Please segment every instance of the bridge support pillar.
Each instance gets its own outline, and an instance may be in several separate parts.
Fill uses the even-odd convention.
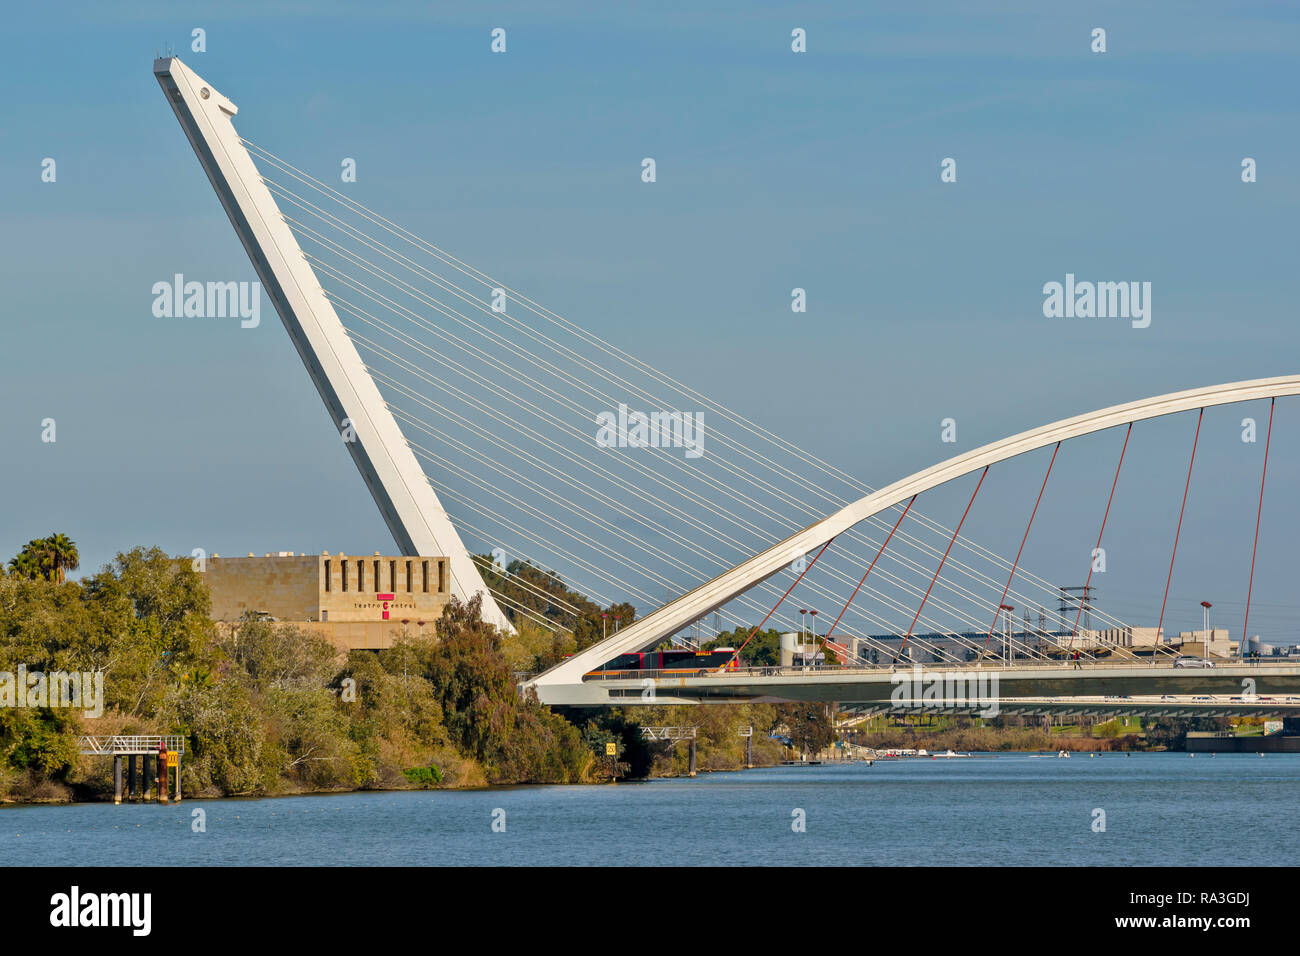
[[[752,754],[753,746],[753,735],[752,732],[746,739],[746,769],[753,769],[753,758]]]
[[[123,779],[123,772],[122,759],[121,755],[114,755],[113,769],[114,787],[114,804],[119,806],[122,801]]]
[[[177,763],[175,769],[175,792],[174,799],[177,804],[182,801],[181,789],[181,777],[180,756],[178,752],[177,759]]]
[[[126,755],[128,772],[128,800],[135,800],[139,795],[139,784],[137,774],[137,762],[135,753]]]
[[[154,756],[146,754],[142,756],[143,792],[143,799],[146,803],[152,801],[154,781]]]
[[[692,777],[696,776],[696,739],[692,736],[689,740],[689,776]]]

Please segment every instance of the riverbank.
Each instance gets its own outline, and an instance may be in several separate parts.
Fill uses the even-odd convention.
[[[986,720],[931,714],[924,719],[914,718],[875,717],[845,728],[852,743],[878,749],[923,747],[928,750],[1034,752],[1105,752],[1118,751],[1137,752],[1184,751],[1189,732],[1224,732],[1263,733],[1263,718],[1185,718],[1124,716],[1101,720],[1082,720],[1064,725],[1046,725],[1024,717],[1003,717]]]
[[[413,784],[385,787],[326,788],[314,789],[300,787],[255,793],[231,794],[210,790],[206,792],[186,793],[181,803],[192,802],[280,799],[295,797],[323,797],[350,794],[391,794],[417,792],[492,792],[555,786],[554,782],[514,782],[510,783],[472,783],[425,786]],[[47,779],[28,781],[32,796],[20,799],[9,795],[0,796],[0,809],[45,806],[79,806],[112,803],[112,789],[89,789],[58,784]],[[671,757],[666,757],[649,776],[632,778],[612,778],[607,775],[593,775],[584,781],[570,782],[567,786],[599,787],[622,783],[640,783],[681,778],[690,779],[689,772],[677,769]],[[697,775],[731,773],[775,767],[781,763],[766,753],[764,762],[752,765],[722,766],[713,760],[708,768],[697,768]],[[124,799],[124,805],[143,805],[160,801],[128,800]]]

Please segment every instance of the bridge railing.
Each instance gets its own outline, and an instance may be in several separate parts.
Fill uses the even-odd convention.
[[[804,676],[817,674],[910,673],[915,666],[920,666],[923,672],[929,674],[957,671],[991,671],[1056,669],[1089,671],[1106,670],[1149,671],[1157,666],[1174,667],[1173,657],[1166,660],[1086,661],[1018,661],[1011,663],[989,659],[970,662],[912,663],[895,665],[857,666],[836,665],[826,666],[764,666],[729,669],[713,668],[680,668],[653,670],[597,670],[584,675],[584,681],[636,680],[643,679],[668,680],[677,678],[718,677],[730,678]],[[1179,668],[1188,672],[1188,676],[1229,667],[1292,667],[1300,670],[1300,659],[1216,659],[1214,668],[1193,667]]]

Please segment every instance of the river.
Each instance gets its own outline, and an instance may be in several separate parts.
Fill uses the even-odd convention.
[[[782,865],[1276,865],[1293,863],[1300,848],[1300,755],[1119,754],[1069,758],[1017,754],[783,767],[604,786],[541,786],[468,791],[369,792],[256,799],[190,800],[171,806],[92,804],[0,809],[0,835],[7,865],[356,865],[709,864]],[[195,833],[195,811],[202,810],[204,830]]]

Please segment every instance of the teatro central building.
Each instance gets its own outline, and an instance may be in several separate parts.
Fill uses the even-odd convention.
[[[202,575],[210,590],[213,620],[228,626],[245,619],[245,614],[299,626],[327,638],[339,651],[387,648],[403,635],[430,634],[448,601],[448,562],[445,557],[365,556],[323,553],[319,556],[282,552],[257,556],[226,558],[215,555],[203,562]]]

